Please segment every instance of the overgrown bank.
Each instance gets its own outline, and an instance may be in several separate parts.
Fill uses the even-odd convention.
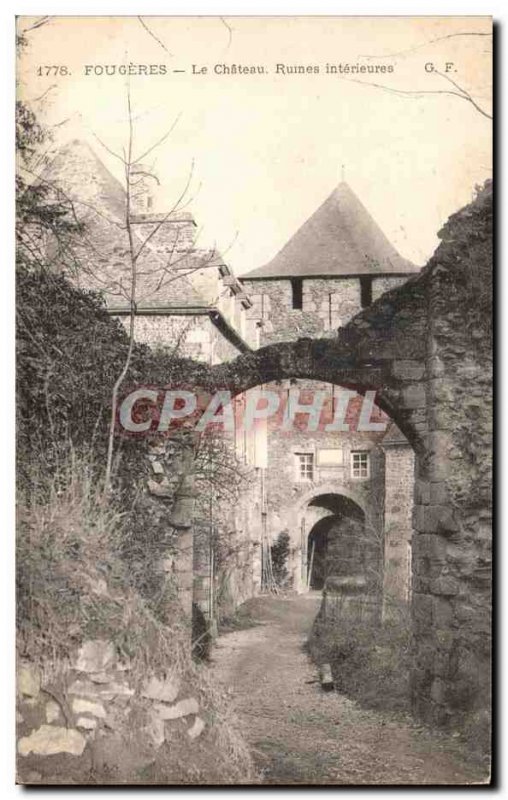
[[[147,460],[140,457],[140,443],[127,439],[118,443],[113,493],[104,496],[104,467],[112,383],[129,342],[122,327],[110,318],[100,298],[73,287],[63,275],[21,268],[18,277],[18,512],[17,574],[18,650],[18,781],[32,783],[236,783],[249,780],[252,773],[251,759],[224,696],[214,690],[208,678],[208,668],[192,659],[190,632],[182,623],[174,579],[160,570],[161,557],[179,553],[178,533],[167,524],[172,498],[152,499],[144,490]],[[168,382],[186,363],[136,346],[128,381]]]

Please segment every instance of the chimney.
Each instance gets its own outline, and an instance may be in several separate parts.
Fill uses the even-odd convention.
[[[130,206],[132,214],[143,214],[152,213],[154,209],[159,181],[152,169],[148,166],[143,164],[136,164],[131,167],[130,176]]]

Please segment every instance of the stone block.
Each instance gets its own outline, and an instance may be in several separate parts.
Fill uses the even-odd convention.
[[[89,675],[90,680],[94,683],[103,684],[111,682],[111,676],[104,672],[98,673],[93,673]]]
[[[46,720],[48,724],[58,721],[60,716],[60,708],[58,704],[53,700],[51,700],[46,703],[45,712]]]
[[[39,694],[41,686],[41,678],[39,670],[35,666],[29,665],[23,665],[18,669],[17,682],[17,686],[19,693],[26,697],[37,698]]]
[[[449,505],[419,505],[414,507],[413,512],[413,527],[418,531],[422,533],[450,534],[459,530],[459,525],[455,518],[453,510]]]
[[[408,409],[424,408],[426,405],[426,397],[425,386],[421,383],[414,383],[416,384],[411,384],[403,388],[401,394],[401,400],[403,405]]]
[[[93,701],[83,698],[76,697],[76,698],[72,700],[72,711],[76,714],[86,713],[99,718],[106,719],[106,712],[102,703]]]
[[[155,677],[152,677],[144,683],[141,691],[141,695],[146,698],[163,702],[172,703],[178,695],[180,688],[180,681],[176,676],[161,680]]]
[[[205,728],[205,723],[200,717],[196,717],[193,725],[188,729],[187,734],[191,740],[195,740],[201,735]]]
[[[453,607],[449,600],[444,598],[443,596],[436,596],[432,598],[432,614],[434,623],[438,629],[445,629],[451,626],[453,621]]]
[[[97,684],[90,681],[76,680],[68,688],[68,694],[77,695],[105,700],[112,699],[116,697],[128,697],[134,695],[134,690],[125,684],[114,681],[110,681],[106,683]]]
[[[112,642],[105,640],[89,640],[84,642],[78,653],[74,666],[75,669],[82,672],[96,673],[101,672],[112,665],[115,660],[115,649]]]
[[[430,589],[432,593],[437,595],[452,596],[456,595],[460,593],[460,585],[456,579],[451,576],[446,575],[435,579],[431,582]]]
[[[172,720],[199,713],[199,706],[198,701],[194,698],[187,698],[180,701],[173,706],[156,705],[155,709],[160,720]]]
[[[433,600],[432,596],[426,594],[416,593],[413,596],[412,610],[415,621],[423,621],[430,626],[432,619],[432,614]]]
[[[425,367],[424,363],[416,360],[408,360],[397,360],[393,362],[393,374],[395,378],[406,380],[420,380],[424,375],[425,371]]]
[[[421,479],[415,480],[414,489],[414,496],[415,504],[421,504],[423,505],[431,503],[431,488],[429,482],[425,481]]]
[[[165,728],[164,721],[158,715],[154,713],[149,723],[143,730],[149,740],[157,750],[165,742]]]
[[[97,725],[97,720],[93,718],[89,717],[79,717],[76,722],[76,728],[82,728],[89,731],[96,729]]]
[[[433,505],[444,505],[448,503],[449,499],[449,494],[447,486],[444,481],[440,481],[436,482],[430,482],[430,503]]]
[[[413,507],[412,518],[412,525],[415,530],[423,533],[426,529],[425,524],[425,506],[418,504]]]
[[[21,756],[27,756],[31,753],[44,756],[53,755],[60,753],[68,753],[78,756],[82,755],[86,745],[86,739],[78,730],[49,725],[42,725],[40,728],[32,732],[29,736],[21,738],[18,743],[18,751]]]
[[[426,508],[426,530],[433,532],[444,534],[454,533],[459,530],[459,525],[455,518],[453,509],[447,505],[431,505]]]

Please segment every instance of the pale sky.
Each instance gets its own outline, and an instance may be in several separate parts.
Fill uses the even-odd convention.
[[[424,69],[427,63],[443,74],[450,63],[448,77],[472,96],[481,108],[491,115],[491,36],[448,36],[459,33],[491,33],[489,17],[309,17],[293,18],[145,17],[152,36],[136,17],[52,17],[50,23],[29,32],[29,47],[21,54],[19,95],[31,101],[45,94],[46,105],[35,104],[61,143],[76,138],[86,139],[115,175],[121,177],[122,164],[102,149],[95,136],[119,153],[127,142],[126,77],[88,74],[84,68],[109,65],[166,65],[166,75],[132,75],[129,80],[134,116],[134,154],[139,155],[162,136],[180,115],[172,134],[146,161],[153,162],[161,183],[160,211],[174,203],[185,185],[193,161],[194,165],[188,205],[202,231],[200,242],[204,245],[216,244],[238,275],[268,262],[341,181],[343,164],[346,180],[402,255],[423,265],[439,243],[436,234],[449,215],[471,200],[474,186],[491,176],[491,122],[466,101],[446,93],[404,96],[359,82],[371,82],[402,91],[460,91],[443,77]],[[393,72],[370,74],[326,74],[326,64],[393,66]],[[213,68],[233,64],[265,66],[265,75],[217,75]],[[319,66],[319,74],[276,74],[276,65]],[[66,66],[71,75],[47,76],[45,66]],[[208,74],[192,74],[192,65],[208,68]],[[20,17],[20,29],[27,28],[35,19]]]

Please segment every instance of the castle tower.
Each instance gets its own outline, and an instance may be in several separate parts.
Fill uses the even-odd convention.
[[[289,535],[291,586],[298,591],[326,588],[339,596],[343,586],[358,584],[365,599],[372,599],[374,608],[388,615],[391,602],[405,602],[409,592],[408,567],[410,563],[413,455],[410,445],[385,416],[385,431],[363,433],[352,423],[342,432],[294,430],[289,434],[274,427],[268,432],[266,478],[267,529],[273,542],[282,531]],[[387,291],[405,282],[420,269],[399,254],[350,187],[343,180],[270,262],[240,277],[253,305],[248,313],[259,326],[261,345],[305,337],[335,336],[342,326]],[[338,404],[341,388],[300,379],[272,388],[281,391],[299,390],[301,396],[325,389]],[[352,398],[350,408],[353,416],[358,413],[363,398]]]
[[[377,299],[382,293],[404,282],[420,269],[397,252],[347,183],[341,182],[326,200],[297,231],[275,257],[265,265],[240,277],[253,303],[251,314],[261,321],[261,344],[297,338],[303,335],[332,335],[357,313]]]

